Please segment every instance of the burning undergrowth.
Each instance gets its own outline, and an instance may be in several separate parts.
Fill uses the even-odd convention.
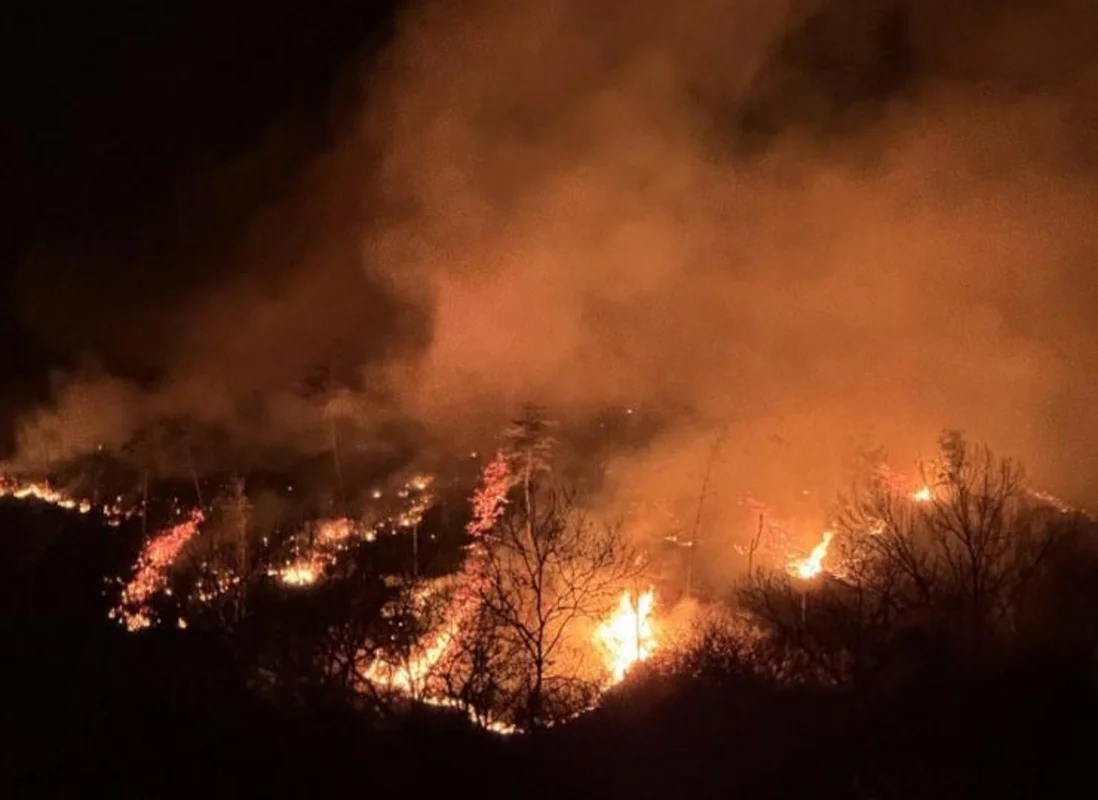
[[[756,501],[736,503],[752,519],[748,534],[723,543],[710,525],[653,541],[607,521],[598,490],[612,485],[594,481],[584,496],[557,472],[560,428],[533,409],[508,430],[493,455],[473,459],[476,481],[469,489],[443,474],[405,472],[346,503],[344,515],[318,516],[288,525],[284,507],[265,510],[265,494],[239,478],[223,486],[201,506],[179,507],[163,528],[151,525],[146,508],[104,508],[107,520],[142,519],[145,541],[130,575],[121,580],[111,617],[132,633],[154,626],[212,629],[253,640],[276,619],[298,619],[283,633],[294,641],[295,666],[267,661],[260,647],[255,667],[262,674],[285,676],[295,671],[377,707],[419,703],[455,709],[491,731],[510,732],[550,726],[594,708],[606,693],[646,670],[694,670],[699,644],[712,640],[752,672],[776,680],[845,681],[853,656],[846,650],[823,657],[803,650],[820,615],[838,614],[851,597],[892,610],[899,592],[916,604],[920,586],[939,581],[943,592],[961,591],[963,553],[980,552],[989,595],[963,602],[1012,603],[1002,592],[1033,571],[1051,541],[1047,519],[1078,517],[1068,506],[1028,487],[1018,470],[952,435],[942,438],[942,454],[906,476],[877,461],[865,472],[856,494],[840,498],[822,531],[803,528]],[[90,514],[95,506],[41,482],[4,479],[3,494]],[[740,564],[739,578],[728,584],[706,562],[722,549]]]

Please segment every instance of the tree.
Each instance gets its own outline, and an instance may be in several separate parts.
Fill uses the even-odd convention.
[[[488,609],[476,607],[463,622],[459,634],[454,637],[450,647],[439,664],[436,674],[441,693],[483,727],[488,727],[501,712],[505,712],[512,696],[508,689],[521,683],[520,671],[512,661],[505,637],[501,636],[498,621]]]
[[[879,473],[841,499],[833,523],[834,542],[823,577],[805,582],[786,575],[756,575],[740,589],[740,600],[765,629],[832,680],[861,682],[873,675],[896,674],[938,658],[939,667],[993,654],[1013,645],[1022,618],[1053,558],[1078,539],[1079,526],[1028,492],[1021,467],[1007,459],[996,458],[987,447],[973,446],[955,431],[941,436],[939,456],[921,467],[925,488],[917,493],[898,488],[894,478]]]
[[[239,623],[245,615],[249,584],[255,576],[252,535],[252,504],[247,495],[244,479],[238,476],[233,478],[228,487],[214,498],[208,524],[191,551],[194,588],[190,593],[196,606],[192,611],[201,612],[208,608],[213,609],[223,622]]]
[[[577,504],[575,493],[552,480],[552,423],[535,409],[529,409],[507,434],[507,446],[485,470],[484,484],[474,496],[474,517],[468,529],[475,540],[468,573],[470,619],[460,649],[477,672],[456,683],[462,693],[483,699],[487,694],[500,701],[514,721],[528,728],[537,728],[574,711],[590,699],[597,686],[582,677],[580,648],[574,647],[584,621],[592,621],[611,606],[624,581],[637,570],[618,528],[594,522]]]
[[[1035,578],[1053,549],[1064,541],[1061,528],[1050,524],[1049,507],[1037,502],[1026,489],[1023,469],[1009,459],[997,459],[987,447],[970,445],[958,432],[945,432],[940,440],[940,456],[922,467],[923,480],[929,491],[919,499],[897,493],[879,481],[842,502],[836,525],[845,584],[869,591],[874,599],[907,621],[918,615],[940,627],[962,624],[966,638],[977,639],[1001,629],[1008,621],[1015,602],[1027,583]]]
[[[258,584],[249,621],[258,644],[258,666],[270,679],[272,688],[292,696],[326,697],[380,712],[389,711],[391,696],[370,677],[371,666],[385,654],[383,647],[396,644],[401,616],[390,612],[400,608],[402,587],[386,580],[376,562],[374,548],[360,541],[335,564],[331,575],[317,585],[289,592],[274,583]]]
[[[529,728],[539,728],[554,718],[572,713],[594,688],[583,684],[575,654],[568,651],[579,631],[578,622],[594,620],[608,608],[633,570],[619,528],[597,524],[577,508],[573,495],[550,485],[528,488],[524,502],[509,505],[490,534],[482,581],[478,588],[478,602],[491,632],[496,636],[522,677],[511,702],[519,722]]]
[[[524,486],[529,486],[540,473],[552,471],[553,451],[557,442],[553,434],[558,425],[556,421],[549,418],[544,410],[538,406],[528,405],[523,410],[521,414],[504,433],[505,451],[513,463],[514,473]]]

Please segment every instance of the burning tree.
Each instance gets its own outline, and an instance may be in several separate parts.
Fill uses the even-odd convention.
[[[958,433],[943,434],[940,457],[924,466],[924,488],[904,496],[878,481],[843,503],[836,525],[841,535],[839,551],[847,584],[868,592],[895,612],[909,616],[916,610],[944,624],[962,623],[970,637],[1000,629],[1026,584],[1035,578],[1055,547],[1063,542],[1061,527],[1050,525],[1049,508],[1033,501],[1025,485],[1023,469],[1009,460],[995,458],[988,448],[970,445]]]
[[[579,623],[596,619],[612,604],[632,569],[618,528],[596,524],[576,507],[573,495],[557,487],[537,486],[527,491],[523,502],[508,506],[489,536],[482,578],[475,590],[486,630],[505,650],[509,664],[521,676],[510,703],[518,720],[526,727],[538,727],[558,717],[572,713],[591,701],[599,686],[581,680],[583,648],[576,649],[582,632]]]
[[[826,561],[790,575],[757,575],[741,590],[740,600],[771,634],[835,681],[860,680],[889,667],[903,668],[899,661],[921,660],[940,651],[973,656],[1007,646],[1018,632],[1018,621],[1052,561],[1077,541],[1078,521],[1035,499],[1026,487],[1022,469],[1012,461],[995,457],[987,448],[974,446],[954,432],[942,436],[939,457],[923,466],[923,485],[913,492],[880,475],[841,500],[835,517],[832,547]]]
[[[552,424],[531,408],[508,433],[508,445],[485,470],[483,485],[473,497],[474,517],[468,529],[473,538],[465,591],[466,619],[455,652],[461,654],[465,665],[464,676],[451,682],[465,702],[497,702],[511,719],[526,728],[538,728],[587,706],[598,692],[600,682],[585,678],[584,658],[591,648],[583,628],[611,608],[623,583],[635,569],[618,527],[596,523],[581,510],[573,492],[555,482],[551,474]]]

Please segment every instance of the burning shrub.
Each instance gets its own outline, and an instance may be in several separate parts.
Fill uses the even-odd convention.
[[[974,447],[954,433],[942,437],[940,456],[924,467],[925,486],[913,493],[879,476],[841,501],[834,527],[833,566],[787,575],[757,574],[742,585],[738,598],[775,644],[803,662],[802,674],[836,683],[893,680],[918,664],[941,656],[954,665],[970,657],[987,658],[1013,646],[1027,595],[1032,594],[1054,556],[1078,538],[1080,518],[1067,522],[1062,512],[1040,500],[1026,488],[1022,469],[1012,462],[995,458],[986,448]]]

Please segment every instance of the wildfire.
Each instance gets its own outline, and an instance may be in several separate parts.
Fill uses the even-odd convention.
[[[352,520],[343,518],[322,520],[316,527],[316,540],[318,544],[330,546],[339,546],[355,532],[355,526]]]
[[[128,630],[134,631],[149,627],[152,623],[152,612],[148,604],[151,599],[166,586],[169,569],[185,546],[197,533],[204,517],[201,511],[196,510],[184,521],[156,535],[146,543],[137,561],[135,575],[124,588],[119,605],[110,612],[110,617],[119,620]]]
[[[78,498],[54,487],[47,481],[28,481],[5,475],[0,475],[0,497],[8,497],[19,500],[34,499],[68,510],[72,510],[82,514],[88,514],[97,507],[90,501]],[[115,524],[128,515],[120,506],[121,498],[117,498],[117,503],[99,506],[98,510],[107,518],[110,523]]]
[[[824,531],[821,540],[805,558],[792,561],[789,566],[789,573],[795,577],[806,580],[814,579],[823,571],[823,563],[827,555],[829,546],[833,536],[832,531]]]
[[[320,568],[316,565],[307,561],[299,561],[287,565],[283,567],[269,570],[268,575],[276,578],[283,584],[290,587],[303,587],[315,584],[320,574]]]
[[[326,569],[336,561],[338,553],[346,549],[350,540],[356,536],[366,541],[372,541],[377,537],[374,530],[357,524],[352,520],[344,518],[322,520],[316,524],[311,544],[305,552],[298,551],[298,555],[287,563],[268,569],[267,574],[277,580],[285,586],[295,588],[310,586],[319,581]]]
[[[434,668],[446,653],[458,630],[458,625],[451,625],[436,636],[434,640],[401,663],[394,663],[380,658],[373,661],[366,673],[366,679],[389,690],[413,695],[417,694]]]
[[[605,652],[605,663],[611,674],[611,684],[619,683],[636,663],[646,661],[656,649],[657,642],[651,619],[654,603],[654,591],[650,589],[639,596],[635,605],[629,591],[623,593],[617,609],[611,617],[598,626],[595,632],[595,640]]]

